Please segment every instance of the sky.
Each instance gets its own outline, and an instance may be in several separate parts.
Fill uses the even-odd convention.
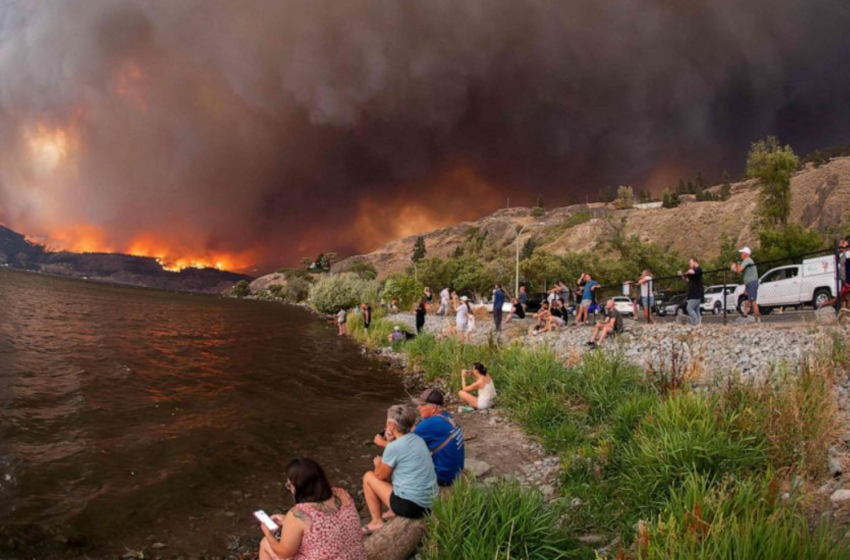
[[[508,205],[532,205],[540,194],[549,207],[584,200],[606,186],[629,185],[658,192],[699,172],[714,180],[725,170],[740,176],[750,143],[772,133],[801,153],[850,141],[850,3],[842,0],[177,0],[0,0],[0,222],[56,249],[118,251],[155,256],[170,266],[208,265],[261,272],[330,250],[345,255],[372,250],[386,241],[479,216]]]

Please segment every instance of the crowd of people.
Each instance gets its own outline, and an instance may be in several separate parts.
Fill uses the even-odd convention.
[[[447,409],[443,392],[438,389],[426,389],[420,396],[412,400],[412,405],[393,405],[387,411],[384,429],[374,437],[374,444],[384,451],[373,459],[373,468],[363,475],[362,486],[369,518],[363,526],[351,496],[342,488],[332,487],[323,468],[310,458],[297,458],[287,466],[285,488],[296,503],[286,515],[277,514],[270,516],[279,529],[275,531],[260,523],[264,535],[259,548],[259,560],[277,560],[288,558],[303,560],[365,560],[364,537],[382,529],[385,523],[394,517],[418,519],[426,515],[439,495],[441,488],[451,487],[465,467],[465,434]],[[461,371],[462,389],[458,394],[464,402],[476,408],[491,407],[497,392],[485,365],[476,362],[472,367],[473,383],[467,384],[468,370]],[[421,419],[416,424],[416,411]]]

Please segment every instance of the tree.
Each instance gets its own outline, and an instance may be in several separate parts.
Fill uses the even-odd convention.
[[[423,236],[418,236],[415,241],[413,250],[412,259],[413,262],[418,263],[424,259],[426,255],[426,248],[425,241]]]
[[[731,196],[731,190],[730,177],[728,173],[724,170],[722,177],[723,184],[722,184],[720,192],[720,200],[724,201],[728,200]]]
[[[377,271],[374,265],[369,261],[361,259],[352,261],[342,270],[339,272],[351,272],[357,274],[360,278],[373,280],[373,279],[377,278]]]
[[[821,250],[826,248],[827,243],[823,236],[817,231],[812,229],[807,229],[797,224],[789,224],[783,227],[761,227],[758,233],[759,241],[759,249],[758,258],[763,261],[790,260],[805,254]]]
[[[233,296],[241,298],[246,297],[250,294],[250,290],[248,281],[243,279],[244,280],[240,280],[233,286],[231,291]]]
[[[534,208],[532,208],[531,215],[536,218],[542,217],[545,213],[545,207],[543,198],[542,194],[538,194],[536,204]]]
[[[521,250],[520,257],[523,260],[531,257],[535,250],[539,245],[538,241],[533,237],[529,237],[523,245]]]
[[[610,203],[615,201],[617,195],[616,192],[610,185],[603,188],[600,192],[600,201],[606,203]]]
[[[688,194],[688,188],[682,178],[679,178],[679,180],[677,188],[674,192],[678,195]]]
[[[638,193],[638,198],[639,202],[643,204],[646,203],[650,203],[652,200],[652,195],[648,190],[644,189],[640,189]]]
[[[680,200],[678,192],[668,189],[664,191],[662,198],[662,208],[674,208],[679,206]]]
[[[619,186],[617,193],[617,198],[615,204],[618,209],[628,209],[634,207],[634,192],[632,187],[628,186]]]
[[[770,225],[786,227],[791,207],[791,198],[790,183],[792,174],[801,167],[799,159],[794,153],[790,146],[781,146],[776,136],[769,136],[767,139],[753,143],[747,159],[747,177],[759,180],[761,184],[759,211],[762,218]]]
[[[309,301],[314,308],[323,313],[334,313],[342,308],[347,309],[364,302],[376,304],[380,285],[375,280],[365,280],[352,273],[343,273],[341,274],[333,274],[322,277],[310,290]]]

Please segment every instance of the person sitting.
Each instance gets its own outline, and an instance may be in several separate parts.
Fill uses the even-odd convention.
[[[493,381],[486,368],[482,363],[478,362],[473,364],[472,373],[474,377],[473,383],[467,384],[466,377],[469,372],[465,369],[461,371],[461,380],[462,390],[458,392],[458,396],[469,405],[476,409],[483,410],[491,407],[496,397],[496,390]],[[477,397],[470,392],[477,390],[478,394]]]
[[[285,516],[278,514],[270,516],[282,528],[279,539],[263,524],[259,524],[265,536],[259,547],[259,560],[272,560],[295,558],[302,560],[366,560],[367,556],[363,545],[359,515],[352,498],[344,489],[331,487],[324,471],[319,464],[309,458],[299,458],[291,461],[286,468],[286,487],[295,499],[295,505]]]
[[[591,338],[587,345],[596,348],[597,344],[601,345],[611,333],[617,334],[623,331],[623,320],[620,312],[616,309],[614,299],[609,299],[606,304],[606,311],[608,316],[606,320],[599,322],[594,326]],[[597,336],[599,337],[597,342]]]
[[[519,302],[518,298],[512,298],[512,307],[511,312],[506,319],[505,322],[506,323],[510,322],[513,318],[520,319],[524,319],[526,315],[523,305]]]
[[[439,389],[426,389],[418,398],[414,398],[413,402],[417,407],[422,420],[414,428],[413,433],[423,438],[432,456],[439,486],[451,486],[464,467],[464,437],[462,429],[457,425],[449,412],[445,409],[444,396]],[[374,442],[377,446],[385,448],[389,441],[381,433],[375,436]]]
[[[415,338],[416,335],[401,330],[401,328],[397,325],[393,327],[393,331],[387,338],[388,342],[392,344],[396,342],[408,340]]]
[[[428,513],[439,491],[434,463],[423,437],[411,432],[415,419],[415,414],[408,406],[394,405],[388,409],[385,432],[389,441],[383,455],[374,458],[375,469],[366,473],[363,478],[363,490],[371,520],[364,529],[364,533],[371,533],[383,527],[382,509],[385,504],[389,509],[387,517],[398,516],[414,519],[420,518]]]
[[[548,325],[549,321],[549,303],[543,302],[540,307],[536,315],[537,319],[537,323],[533,330],[535,334],[543,329]]]

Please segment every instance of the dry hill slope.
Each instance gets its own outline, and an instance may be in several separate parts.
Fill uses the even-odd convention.
[[[533,217],[530,208],[516,208],[501,210],[474,222],[468,222],[424,233],[428,256],[446,257],[472,234],[486,234],[487,244],[507,246],[515,239],[517,227],[538,222],[543,225],[529,229],[546,249],[556,254],[593,250],[610,233],[606,218],[624,219],[626,233],[647,242],[653,242],[684,255],[695,254],[707,259],[716,256],[720,249],[720,236],[725,233],[738,243],[753,243],[752,227],[758,200],[758,187],[754,180],[733,184],[732,196],[726,201],[697,202],[686,196],[678,209],[638,208],[618,211],[612,206],[599,203],[553,209],[540,218]],[[792,222],[823,230],[842,225],[850,213],[850,158],[837,158],[818,168],[810,168],[797,173],[792,180]],[[373,264],[381,277],[402,271],[409,266],[416,235],[388,243],[370,253],[346,258],[335,265],[334,270],[343,270],[354,261],[366,261]],[[588,212],[595,218],[571,227],[564,222],[577,212]]]

